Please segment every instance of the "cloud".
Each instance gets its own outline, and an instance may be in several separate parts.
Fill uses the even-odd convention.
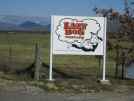
[[[72,47],[73,47],[84,50],[85,51],[94,51],[94,50],[97,46],[100,41],[102,41],[102,40],[98,35],[98,33],[101,29],[100,25],[96,20],[92,19],[82,19],[81,22],[87,24],[83,38],[79,38],[78,39],[79,35],[75,35],[75,37],[71,38],[69,38],[65,37],[64,22],[74,23],[78,23],[79,22],[78,19],[65,18],[60,20],[55,32],[56,32],[57,37],[60,41],[65,42],[72,45]]]

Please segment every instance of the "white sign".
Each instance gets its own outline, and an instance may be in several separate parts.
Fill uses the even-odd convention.
[[[53,58],[53,54],[60,54],[77,55],[102,55],[103,57],[103,70],[102,81],[106,81],[106,59],[106,18],[102,17],[89,17],[71,16],[52,16],[51,19],[51,37],[50,55],[50,61],[49,76],[49,80],[53,80],[52,76]]]
[[[104,39],[106,33],[105,32],[105,18],[103,17],[88,17],[70,16],[52,16],[51,22],[52,26],[52,34],[52,53],[55,54],[62,54],[79,55],[104,55],[104,44],[106,40],[105,41],[105,37]]]

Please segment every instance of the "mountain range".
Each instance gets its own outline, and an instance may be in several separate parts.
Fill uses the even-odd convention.
[[[45,17],[34,17],[24,16],[20,16],[4,15],[0,15],[0,31],[50,31],[50,18],[48,17],[49,18]]]

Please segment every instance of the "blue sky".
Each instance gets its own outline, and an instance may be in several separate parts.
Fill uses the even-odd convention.
[[[37,16],[46,17],[52,15],[65,15],[82,16],[93,16],[94,14],[92,10],[95,6],[101,8],[113,8],[119,10],[123,10],[123,0],[0,0],[0,15],[10,15],[27,16]]]

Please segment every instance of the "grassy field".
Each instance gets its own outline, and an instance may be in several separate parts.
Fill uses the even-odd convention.
[[[27,67],[34,62],[35,44],[37,43],[39,44],[41,48],[42,60],[45,64],[49,64],[49,56],[50,38],[50,34],[48,33],[32,33],[20,32],[22,33],[16,32],[0,32],[0,61],[1,68],[5,66],[5,67],[9,67],[12,69],[22,69]],[[65,72],[69,74],[76,74],[77,76],[92,77],[92,76],[96,78],[98,75],[102,75],[100,73],[102,69],[99,68],[99,58],[96,56],[69,56],[61,55],[63,56],[58,55],[60,56],[54,56],[54,63],[53,63],[55,68]],[[109,51],[108,49],[107,54],[107,63],[106,68],[107,66],[107,72],[108,76],[113,77],[114,75],[115,62],[114,57],[115,59],[115,52],[113,51]],[[112,41],[114,41],[113,39]],[[102,67],[102,64],[101,65]]]
[[[3,62],[8,62],[12,61],[17,63],[18,61],[18,63],[25,62],[30,62],[30,63],[34,61],[34,53],[35,43],[39,43],[43,49],[43,54],[48,54],[48,47],[49,45],[48,40],[44,40],[49,38],[48,34],[46,35],[36,33],[38,34],[36,34],[20,33],[22,34],[18,33],[8,33],[4,32],[2,33],[1,31],[0,36],[0,57]],[[47,58],[49,57],[44,57]]]
[[[40,81],[33,81],[33,79],[27,75],[21,74],[23,75],[17,75],[12,72],[11,73],[5,72],[0,71],[0,81],[4,83],[9,82],[13,82],[13,85],[15,85],[17,81],[22,82],[26,82],[31,85],[37,86],[44,89],[44,90],[60,92],[68,92],[79,93],[87,92],[85,93],[96,92],[102,92],[103,90],[110,91],[119,90],[119,92],[123,92],[127,90],[132,89],[131,87],[134,83],[134,81],[123,80],[112,78],[114,77],[115,67],[115,58],[116,54],[114,49],[107,49],[107,61],[106,68],[107,78],[112,82],[112,86],[100,85],[97,81],[96,83],[97,80],[102,78],[102,57],[101,60],[101,69],[99,66],[99,62],[100,60],[98,56],[72,56],[62,55],[54,56],[53,61],[54,59],[53,64],[54,68],[63,73],[67,74],[67,75],[75,77],[76,78],[72,78],[68,77],[68,79],[63,76],[63,79],[58,79],[58,77],[54,75],[54,79],[56,79],[53,83],[49,82],[48,81],[48,75],[44,77],[42,77]],[[50,34],[48,33],[35,33],[17,32],[13,33],[5,32],[0,32],[0,69],[7,71],[21,70],[26,68],[30,66],[34,61],[35,47],[36,42],[40,45],[41,51],[42,60],[45,64],[49,65],[49,58],[50,38]],[[132,47],[133,43],[125,41],[119,44],[123,45],[128,44],[127,47]],[[112,39],[109,40],[113,43],[116,43],[116,40]],[[48,74],[48,71],[40,70]],[[124,88],[123,89],[121,85],[129,85],[127,86],[122,86],[126,88]]]

